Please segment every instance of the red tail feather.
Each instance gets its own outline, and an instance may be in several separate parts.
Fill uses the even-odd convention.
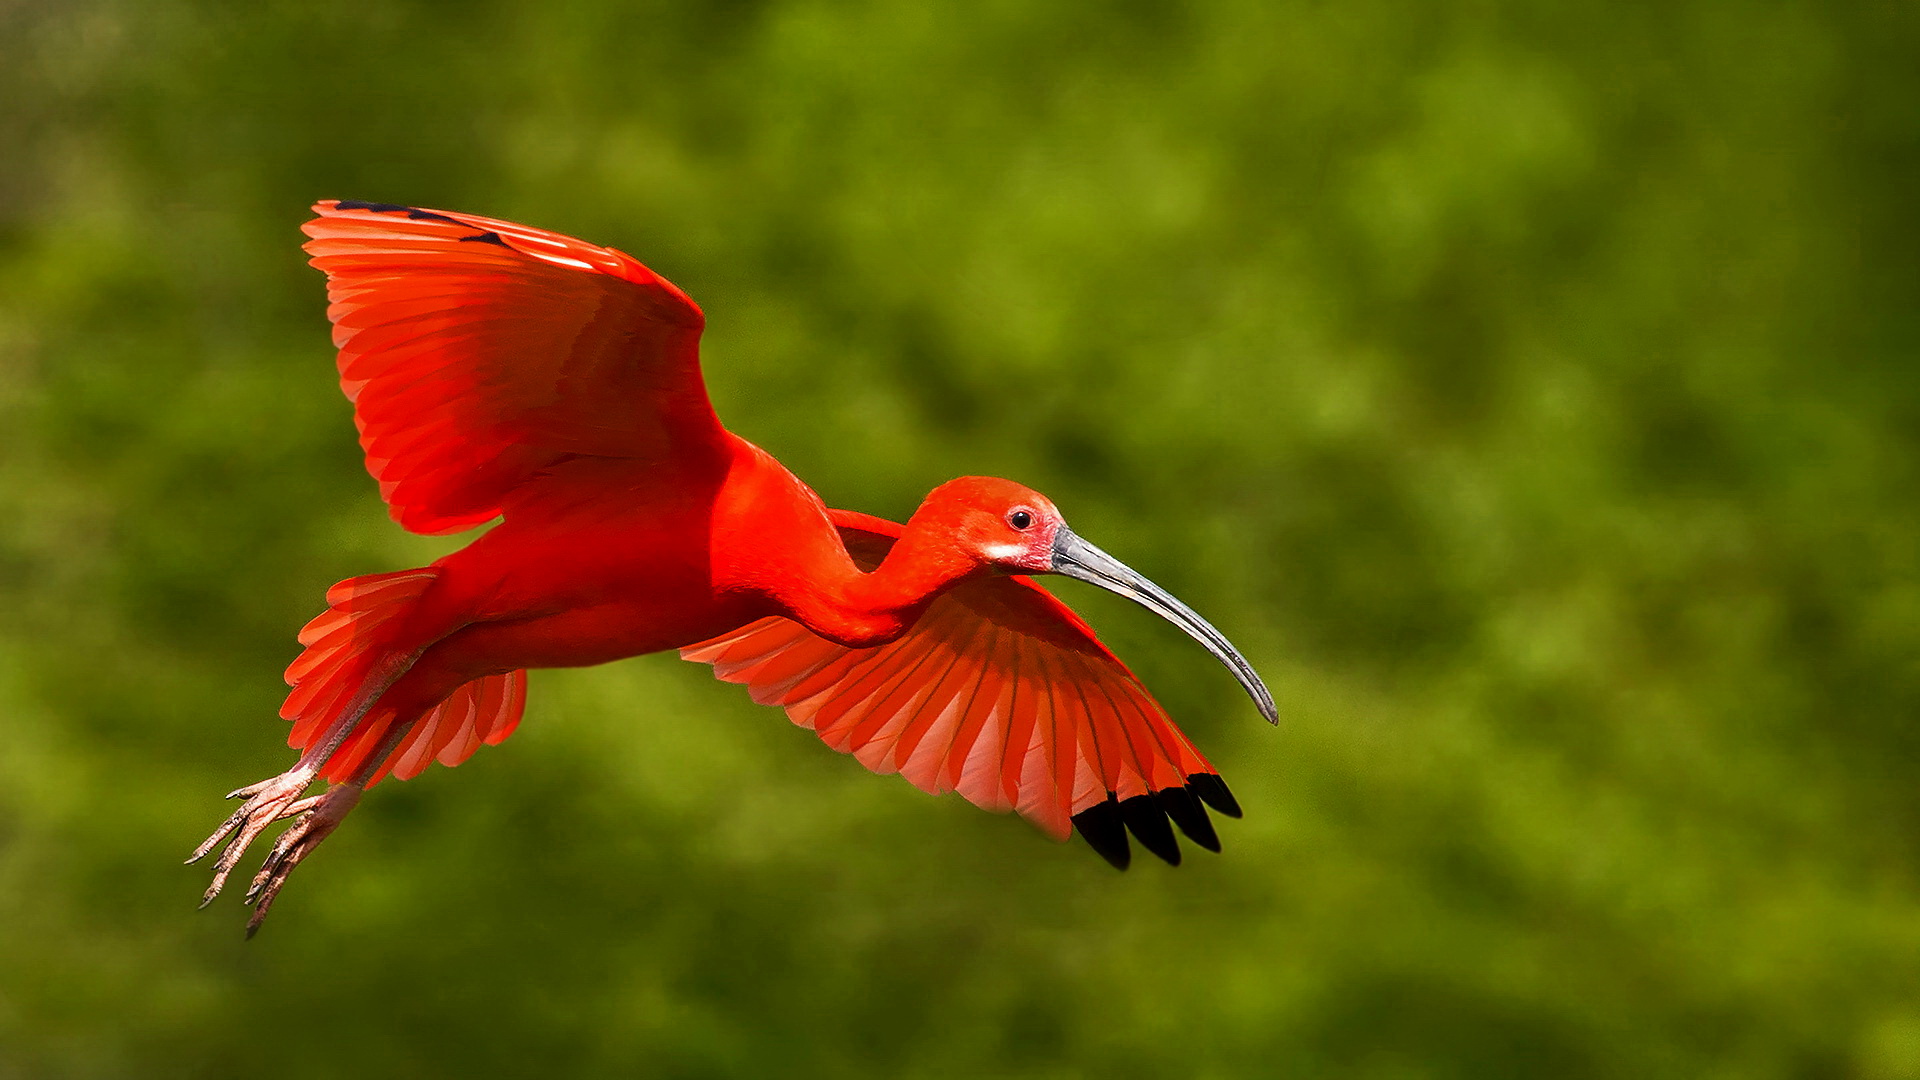
[[[293,722],[288,745],[305,750],[330,730],[359,695],[359,690],[395,643],[396,618],[406,614],[433,581],[438,572],[429,568],[353,578],[336,584],[327,593],[329,608],[300,631],[299,640],[308,647],[287,669],[287,682],[293,687],[280,713]],[[516,671],[480,678],[456,689],[448,698],[419,717],[406,737],[394,748],[368,786],[390,773],[411,780],[435,759],[451,767],[464,761],[480,744],[502,742],[518,725],[525,702],[525,671]],[[412,721],[412,717],[396,717],[391,708],[375,705],[325,763],[321,775],[336,784],[350,779],[376,752],[395,723]]]

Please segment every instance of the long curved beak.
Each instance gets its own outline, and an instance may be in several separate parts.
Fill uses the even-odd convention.
[[[1272,696],[1247,660],[1218,629],[1176,598],[1108,554],[1077,536],[1063,524],[1058,529],[1052,549],[1052,572],[1084,581],[1132,600],[1183,629],[1231,671],[1269,723],[1277,724],[1277,709]]]

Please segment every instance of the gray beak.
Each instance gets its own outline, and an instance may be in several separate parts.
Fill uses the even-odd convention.
[[[1084,581],[1132,600],[1184,630],[1231,671],[1268,722],[1277,724],[1277,708],[1271,695],[1249,663],[1221,632],[1190,608],[1118,560],[1077,536],[1063,524],[1059,527],[1052,549],[1052,572]]]

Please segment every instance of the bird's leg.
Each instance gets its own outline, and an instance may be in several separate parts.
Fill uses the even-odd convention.
[[[224,821],[185,861],[189,864],[199,861],[231,834],[232,838],[214,865],[214,876],[199,906],[204,909],[222,890],[227,878],[248,847],[273,821],[309,811],[315,801],[299,799],[326,763],[380,697],[419,655],[418,650],[393,656],[373,670],[349,707],[334,721],[322,737],[309,746],[294,767],[277,776],[227,794],[227,799],[246,798],[244,804]],[[373,760],[383,760],[385,750]]]
[[[358,802],[364,790],[362,784],[350,782],[332,785],[324,792],[293,804],[289,811],[300,815],[281,835],[267,856],[242,902],[256,907],[245,928],[249,939],[255,934],[292,870],[339,825]]]
[[[293,768],[279,775],[229,793],[227,799],[246,798],[245,802],[208,837],[185,861],[190,864],[202,858],[231,833],[232,838],[214,865],[214,877],[199,906],[203,909],[221,892],[228,876],[251,844],[272,822],[303,812],[310,800],[298,800],[318,774],[323,764],[343,742],[365,709],[341,721],[324,739],[307,750]]]
[[[243,903],[256,906],[245,928],[249,939],[255,934],[293,869],[337,827],[357,804],[368,783],[414,724],[394,724],[375,752],[371,754],[347,782],[331,785],[322,793],[291,804],[281,816],[299,815],[276,841],[243,899]]]
[[[250,845],[272,822],[302,812],[307,801],[298,799],[318,773],[318,764],[304,756],[295,767],[275,777],[229,793],[227,799],[242,798],[247,800],[205,840],[186,861],[190,864],[204,857],[232,833],[232,838],[214,865],[213,879],[199,904],[203,908],[221,892],[228,876]]]
[[[272,822],[303,812],[305,803],[297,801],[318,774],[323,764],[341,744],[365,710],[361,708],[343,720],[318,743],[308,748],[293,768],[274,777],[229,793],[227,799],[242,798],[247,800],[215,830],[186,860],[189,865],[206,856],[231,833],[232,839],[215,862],[213,878],[199,906],[203,909],[221,892],[228,876],[251,844]]]

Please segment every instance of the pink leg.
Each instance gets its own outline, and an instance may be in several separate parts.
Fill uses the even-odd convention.
[[[421,717],[471,677],[416,653],[378,681],[365,703],[357,706],[287,772],[228,796],[249,798],[188,860],[189,864],[204,856],[231,832],[235,835],[214,866],[214,879],[200,904],[203,908],[217,896],[247,847],[273,822],[290,816],[296,819],[276,841],[242,901],[256,907],[246,926],[250,938],[257,930],[292,870],[344,821],[382,764]],[[333,784],[316,796],[299,798],[375,701],[412,720],[392,725],[377,748],[345,783]]]
[[[185,861],[190,864],[204,857],[231,833],[233,837],[214,865],[213,879],[199,904],[203,909],[221,892],[228,876],[248,847],[272,822],[300,812],[299,796],[308,788],[317,773],[318,766],[309,764],[304,756],[293,769],[264,781],[229,793],[228,799],[245,797],[247,801],[217,828]]]
[[[327,837],[331,834],[358,803],[366,785],[416,722],[418,718],[405,724],[395,724],[377,749],[346,783],[332,785],[319,795],[298,801],[287,808],[285,816],[298,815],[269,852],[243,899],[243,903],[256,906],[247,923],[246,934],[250,938],[255,934],[293,869]]]
[[[279,775],[229,793],[227,799],[245,798],[244,804],[224,821],[185,861],[191,865],[207,855],[231,834],[232,838],[215,863],[213,878],[200,904],[203,909],[221,892],[229,875],[254,840],[274,821],[306,812],[313,801],[300,799],[327,761],[386,690],[408,670],[419,654],[398,656],[373,673],[357,699],[328,730],[323,738],[311,745],[292,768]]]

